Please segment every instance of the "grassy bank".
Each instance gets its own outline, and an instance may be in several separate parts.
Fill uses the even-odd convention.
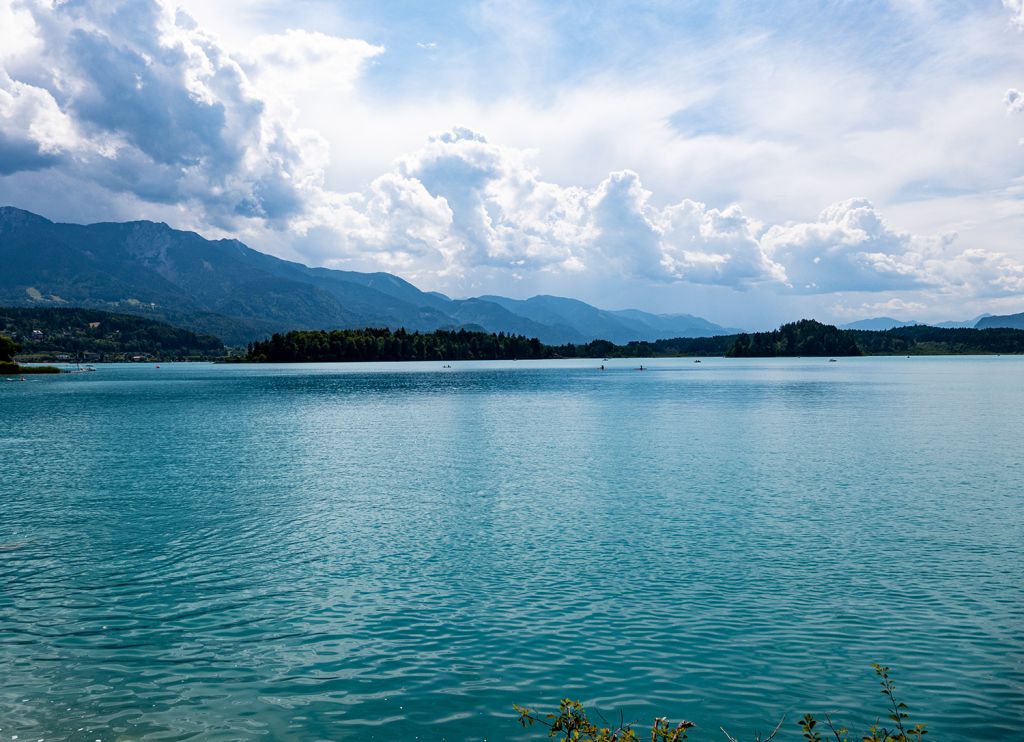
[[[15,342],[10,338],[0,334],[0,375],[7,376],[11,375],[60,373],[60,369],[49,366],[23,366],[14,361],[14,355],[21,349],[19,344]]]
[[[60,373],[60,369],[52,366],[26,366],[11,362],[0,362],[0,374],[5,376],[14,375],[45,374],[56,374]]]

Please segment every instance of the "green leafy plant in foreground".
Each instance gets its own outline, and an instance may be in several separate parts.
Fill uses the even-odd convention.
[[[580,701],[563,699],[560,704],[560,714],[547,714],[545,719],[540,718],[531,710],[517,705],[513,707],[519,715],[519,721],[524,727],[539,723],[549,728],[548,737],[554,737],[561,735],[564,742],[575,742],[580,739],[595,742],[635,742],[639,739],[631,724],[620,723],[617,727],[599,727],[590,721]],[[688,738],[686,732],[695,726],[694,722],[682,721],[674,726],[664,717],[658,717],[654,721],[651,732],[651,742],[676,742]]]
[[[874,669],[882,687],[882,694],[887,698],[888,726],[876,720],[865,734],[851,737],[848,728],[835,724],[828,714],[824,715],[825,721],[820,726],[827,730],[824,736],[818,729],[820,722],[811,714],[806,714],[798,722],[803,738],[809,742],[855,742],[922,742],[927,732],[923,723],[910,726],[908,706],[898,700],[895,693],[896,686],[887,667],[875,663]],[[532,727],[535,723],[547,727],[549,738],[559,738],[560,742],[639,742],[640,738],[634,728],[636,724],[622,721],[616,726],[599,726],[591,721],[581,702],[563,698],[557,714],[549,713],[542,716],[533,710],[517,705],[513,706],[523,727]],[[688,738],[687,732],[696,727],[695,723],[685,720],[674,724],[664,717],[654,718],[650,731],[650,742],[679,742]],[[784,723],[785,716],[767,737],[755,736],[755,742],[767,742],[777,737]],[[730,742],[740,742],[724,729],[719,728]]]
[[[886,697],[889,708],[888,719],[894,726],[890,728],[882,726],[877,720],[861,738],[862,742],[921,742],[927,733],[924,724],[918,723],[909,728],[909,714],[905,703],[898,701],[895,694],[895,684],[889,674],[889,668],[875,663],[873,666],[882,686],[882,694]],[[814,728],[819,724],[811,714],[806,714],[799,723],[805,739],[811,742],[824,742],[828,739],[834,739],[838,742],[850,742],[849,731],[846,727],[837,727],[826,713],[825,724],[830,732],[825,738]]]

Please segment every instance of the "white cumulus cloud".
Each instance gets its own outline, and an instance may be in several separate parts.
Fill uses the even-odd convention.
[[[317,134],[290,126],[286,117],[274,114],[257,84],[283,66],[300,63],[314,75],[321,66],[343,75],[377,50],[371,46],[311,33],[292,32],[260,41],[249,71],[188,17],[155,0],[103,4],[72,2],[55,4],[38,0],[0,0],[0,19],[17,21],[19,44],[5,45],[0,55],[0,156],[3,174],[46,168],[149,202],[187,206],[200,213],[200,221],[230,229],[243,217],[283,222],[304,210],[306,202],[321,188],[326,149]]]
[[[1003,4],[1011,13],[1011,18],[1012,22],[1024,29],[1024,0],[1003,0]]]
[[[542,179],[525,151],[495,144],[470,129],[458,128],[432,137],[421,150],[399,160],[393,172],[376,179],[367,191],[345,205],[360,213],[362,228],[345,233],[351,251],[369,250],[383,253],[387,264],[402,265],[415,255],[420,266],[448,275],[462,275],[477,268],[517,271],[581,271],[661,282],[679,281],[737,287],[785,279],[782,268],[768,259],[755,237],[759,226],[734,205],[720,211],[688,199],[663,207],[654,206],[638,175],[630,171],[613,172],[592,189],[554,184]],[[334,215],[347,224],[353,217],[351,211],[340,209]]]
[[[966,296],[996,296],[1013,294],[1023,288],[1024,264],[1006,254],[975,247],[959,251],[956,245],[957,235],[953,233],[935,236],[914,235],[891,228],[867,199],[851,199],[827,207],[816,222],[773,226],[760,238],[766,253],[785,267],[789,287],[800,293],[913,291],[927,289],[943,292],[956,292]]]
[[[1024,97],[1019,90],[1011,88],[1005,94],[1003,101],[1007,108],[1007,111],[1011,113],[1019,113],[1024,112]]]
[[[813,221],[767,225],[725,195],[705,201],[665,192],[722,167],[728,152],[744,154],[730,179],[742,180],[750,162],[777,151],[779,146],[744,148],[724,133],[680,140],[707,160],[699,169],[681,159],[653,194],[634,170],[607,165],[587,171],[585,186],[543,177],[535,151],[491,141],[473,129],[456,126],[433,136],[349,193],[327,187],[331,151],[324,133],[302,125],[299,113],[330,101],[335,119],[356,106],[364,69],[387,51],[364,41],[297,29],[257,37],[240,50],[231,50],[186,15],[157,0],[100,3],[0,0],[0,200],[31,191],[43,202],[72,187],[90,204],[131,202],[142,217],[176,208],[190,227],[242,233],[258,247],[276,246],[295,257],[322,264],[393,270],[431,287],[466,288],[480,275],[551,281],[586,276],[608,287],[625,280],[644,288],[680,284],[803,295],[837,292],[927,292],[944,296],[1007,297],[1024,290],[1024,269],[1018,259],[976,243],[960,247],[954,235],[917,235],[893,227],[863,198],[833,203]],[[626,155],[645,149],[644,137],[661,131],[664,121],[641,130],[620,138]],[[613,96],[594,109],[612,115],[629,107]],[[1011,88],[1004,101],[1010,111],[1022,110],[1021,92]],[[657,108],[669,112],[677,105],[669,95]]]
[[[242,58],[252,78],[271,78],[274,86],[288,93],[312,90],[323,96],[350,90],[367,62],[385,51],[383,47],[358,39],[341,38],[318,32],[290,29],[281,34],[261,35],[251,43]]]
[[[772,258],[786,266],[789,285],[798,292],[821,293],[836,291],[876,291],[923,288],[933,284],[923,267],[923,251],[927,246],[920,239],[891,229],[876,212],[872,204],[865,199],[851,199],[828,207],[815,222],[771,227],[761,240]]]

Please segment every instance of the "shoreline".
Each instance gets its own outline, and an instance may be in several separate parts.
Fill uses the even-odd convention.
[[[38,375],[39,374],[58,374],[62,373],[61,369],[54,366],[27,366],[14,363],[0,363],[0,376]]]

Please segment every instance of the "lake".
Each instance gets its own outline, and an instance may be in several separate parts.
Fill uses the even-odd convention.
[[[803,712],[832,712],[858,732],[885,709],[870,663],[890,665],[909,711],[939,739],[995,740],[1018,736],[1024,719],[1024,358],[963,358],[723,359],[629,361],[512,362],[266,366],[181,364],[100,365],[97,372],[0,384],[0,739],[406,740],[543,739],[517,726],[512,703],[552,709],[563,696],[578,698],[610,719],[692,718],[694,739],[722,739],[718,726],[747,739],[787,715],[785,740],[800,738],[795,722]]]

